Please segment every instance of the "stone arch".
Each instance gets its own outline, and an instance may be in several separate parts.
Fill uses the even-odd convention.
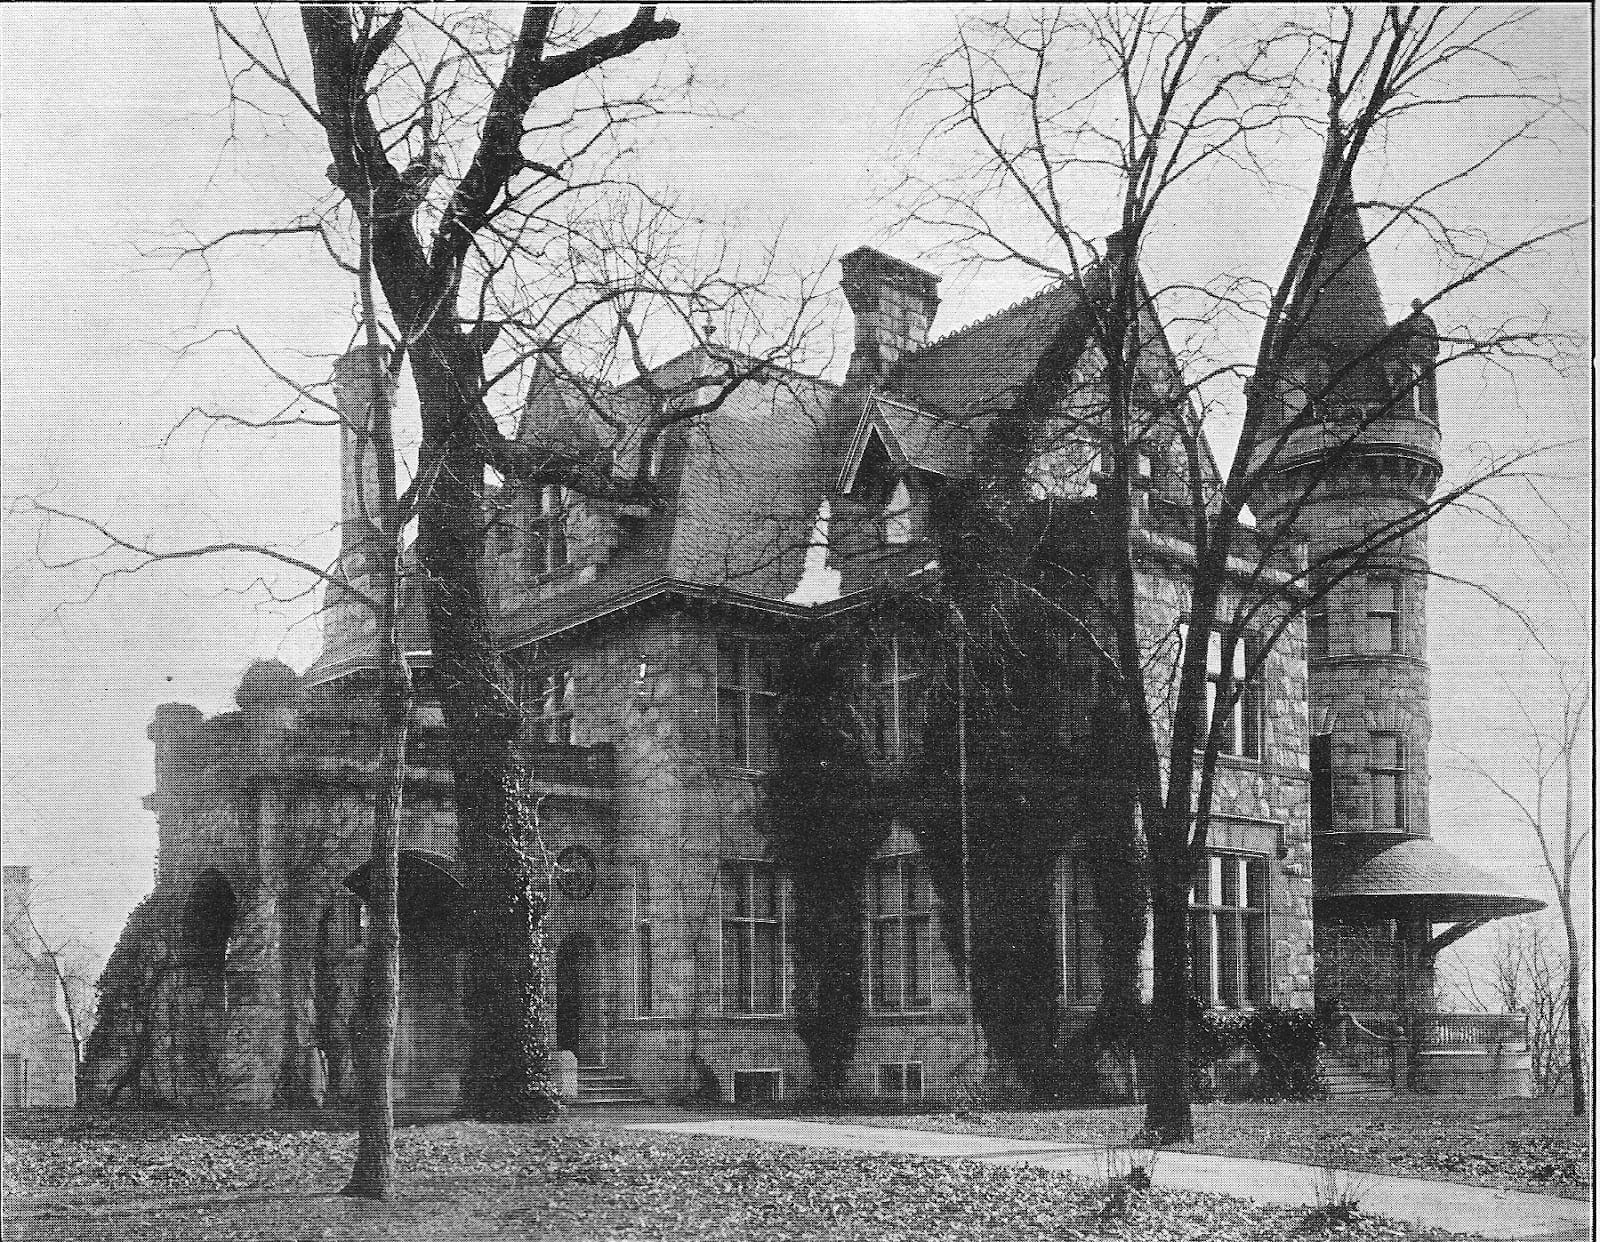
[[[234,887],[220,870],[209,869],[198,875],[190,887],[178,920],[177,961],[174,984],[167,997],[167,1019],[171,1030],[174,1078],[179,1098],[219,1105],[230,1096],[230,1066],[227,1055],[229,995],[227,971],[229,950],[238,921],[239,909]]]
[[[457,1104],[469,1043],[463,1003],[464,987],[463,886],[449,857],[428,850],[402,849],[399,861],[399,906],[401,941],[400,1013],[396,1031],[394,1078],[396,1100],[415,1108],[452,1108]],[[317,1039],[323,1054],[329,1096],[337,1099],[353,1085],[349,1036],[371,926],[359,914],[365,907],[371,868],[370,860],[350,872],[330,892],[319,934]],[[360,906],[342,905],[341,895],[354,896]]]
[[[228,947],[238,916],[238,904],[233,886],[219,870],[211,869],[200,874],[190,887],[180,919],[181,964],[189,969],[222,972],[226,969]]]

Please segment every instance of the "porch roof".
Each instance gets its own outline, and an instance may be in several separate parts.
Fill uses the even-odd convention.
[[[1424,918],[1433,923],[1479,921],[1530,913],[1543,908],[1546,902],[1516,892],[1506,882],[1465,862],[1427,837],[1415,837],[1375,850],[1345,849],[1318,863],[1317,905],[1332,913],[1381,918]]]

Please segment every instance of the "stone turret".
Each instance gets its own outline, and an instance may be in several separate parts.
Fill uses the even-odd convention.
[[[1278,422],[1263,451],[1278,449],[1273,475],[1253,505],[1264,527],[1285,529],[1303,543],[1321,582],[1336,577],[1362,542],[1424,509],[1442,471],[1433,376],[1437,339],[1421,310],[1395,330],[1387,321],[1356,204],[1347,182],[1340,185],[1331,205],[1324,244],[1296,288],[1289,315],[1296,332],[1285,374],[1273,378]],[[1427,760],[1431,734],[1430,679],[1426,641],[1427,536],[1425,524],[1389,545],[1361,554],[1362,568],[1331,589],[1307,614],[1316,806],[1314,829],[1323,838],[1357,835],[1385,841],[1429,834]]]
[[[368,347],[359,344],[335,363],[335,389],[341,424],[341,540],[339,573],[347,587],[330,583],[324,594],[322,651],[305,677],[308,687],[348,673],[376,668],[378,649],[375,615],[359,594],[369,588],[374,558],[383,554],[384,541],[373,517],[378,503],[378,465],[368,426],[377,392],[375,383],[386,385],[388,401],[393,401],[394,385],[386,370],[386,351],[374,360]]]

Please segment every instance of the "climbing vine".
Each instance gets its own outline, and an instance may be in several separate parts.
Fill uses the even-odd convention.
[[[1063,1059],[1090,1072],[1104,1047],[1131,1052],[1139,1015],[1138,972],[1147,903],[1144,859],[1113,696],[1093,696],[1085,726],[1074,733],[1064,721],[1064,704],[1084,698],[1081,669],[1073,665],[1070,577],[1054,571],[1047,520],[1018,555],[1019,540],[991,538],[980,512],[993,512],[994,489],[978,484],[936,490],[930,522],[940,537],[941,580],[935,587],[895,594],[790,646],[781,670],[776,756],[768,787],[769,833],[776,856],[793,878],[796,1023],[822,1094],[842,1092],[863,1017],[866,877],[896,818],[915,834],[940,901],[939,926],[951,960],[965,979],[970,957],[973,1013],[994,1055],[1035,1091],[1055,1087]],[[1087,1032],[1064,1044],[1059,1028],[1055,864],[1069,846],[1089,862],[1096,877],[1103,961],[1100,1009]],[[873,762],[864,738],[863,654],[892,635],[910,640],[923,659],[919,672],[924,708],[920,745],[898,762]],[[972,941],[969,953],[963,911],[970,905]]]
[[[862,630],[848,624],[791,647],[779,670],[780,705],[776,722],[776,760],[769,776],[769,836],[775,853],[792,878],[795,905],[792,930],[795,965],[796,1030],[805,1045],[820,1095],[841,1096],[862,1020],[864,955],[863,936],[865,880],[870,861],[887,839],[890,823],[867,756],[860,715]]]

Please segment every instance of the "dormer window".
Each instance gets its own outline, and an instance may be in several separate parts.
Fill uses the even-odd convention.
[[[883,543],[891,546],[908,544],[913,540],[915,533],[913,496],[905,480],[901,478],[896,481],[883,512]]]

